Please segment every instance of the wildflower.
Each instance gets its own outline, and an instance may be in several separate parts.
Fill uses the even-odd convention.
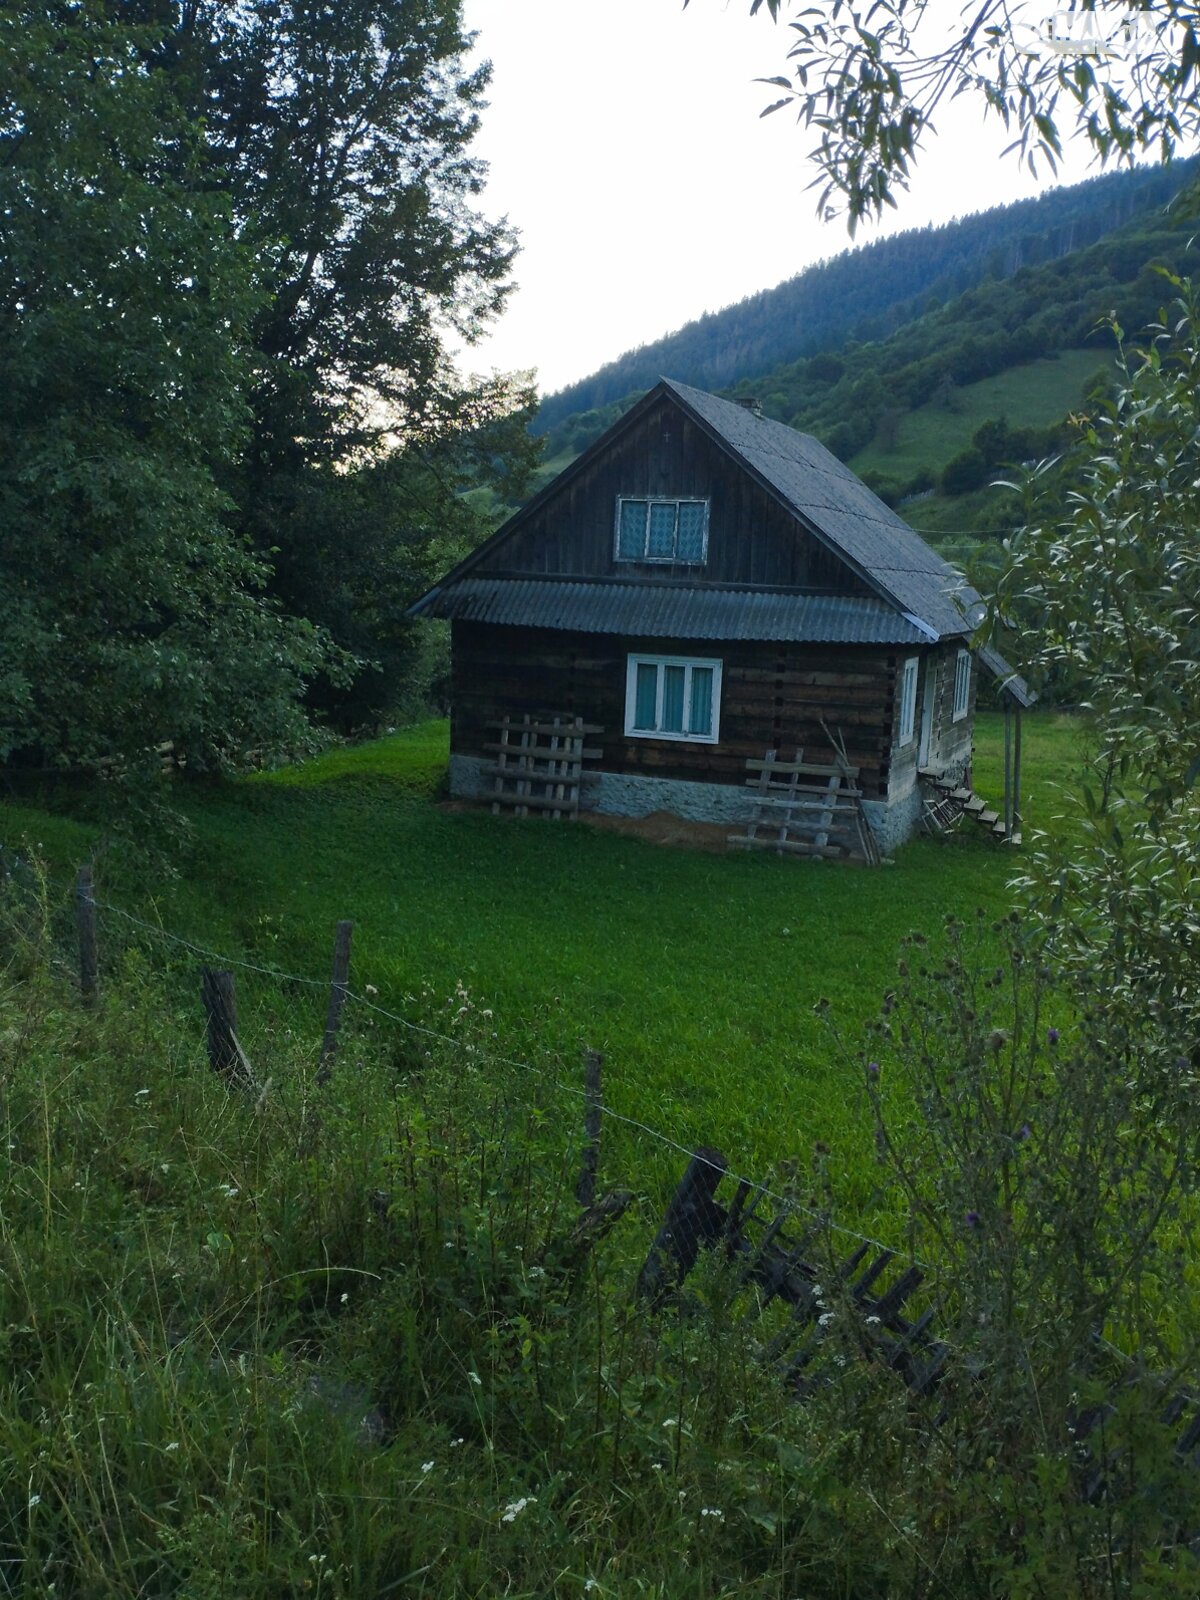
[[[41,1502],[41,1495],[36,1493],[29,1496],[27,1509],[32,1509]]]
[[[340,1297],[340,1303],[344,1305],[348,1303],[350,1297],[348,1292],[343,1292]]]
[[[700,1513],[702,1517],[711,1517],[720,1521],[724,1521],[724,1513],[720,1508],[704,1507]]]
[[[482,1380],[476,1371],[472,1370],[467,1374],[470,1382],[477,1386],[482,1386]]]
[[[875,1315],[871,1315],[865,1318],[866,1326],[875,1326],[880,1325],[881,1320],[879,1316]]]
[[[513,1523],[523,1512],[528,1505],[536,1503],[537,1497],[531,1496],[522,1498],[508,1504],[500,1520],[507,1523]]]
[[[379,992],[378,988],[371,984],[366,984],[364,987],[365,994],[369,996],[377,996]]]
[[[458,1437],[450,1442],[450,1448],[456,1448],[460,1446],[465,1442],[463,1437]]]
[[[218,1186],[217,1192],[223,1194],[226,1198],[231,1199],[237,1196],[239,1192],[238,1187],[228,1184],[223,1184]]]
[[[491,1009],[483,1009],[481,1013],[482,1019],[491,1020],[494,1014]]]
[[[825,1327],[832,1323],[835,1319],[835,1313],[831,1311],[826,1311],[819,1317],[818,1322],[819,1326]]]
[[[964,1220],[967,1225],[972,1228],[977,1228],[980,1224],[980,1217],[977,1211],[972,1209],[965,1213]]]
[[[433,1468],[436,1462],[432,1459],[423,1463],[421,1467],[422,1474],[428,1474]]]
[[[1060,1035],[1059,1030],[1055,1027],[1049,1027],[1047,1035],[1048,1043],[1052,1046],[1056,1045],[1059,1041]]]
[[[1026,1142],[1031,1136],[1031,1127],[1029,1123],[1025,1121],[1018,1130],[1016,1137],[1019,1142]]]
[[[868,1077],[876,1080],[880,1074],[880,1065],[876,1062],[869,1062],[866,1069]]]
[[[143,1088],[135,1092],[135,1099],[140,1099],[150,1094],[150,1088]]]
[[[167,1453],[177,1452],[180,1447],[178,1441],[171,1441],[164,1446],[164,1451]]]

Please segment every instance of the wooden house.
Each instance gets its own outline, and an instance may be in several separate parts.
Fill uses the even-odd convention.
[[[1031,697],[996,653],[970,649],[980,598],[907,524],[818,442],[743,405],[664,379],[492,537],[416,603],[412,614],[450,619],[452,631],[451,791],[459,797],[489,798],[494,790],[499,728],[505,719],[580,719],[588,731],[582,804],[598,811],[639,817],[660,810],[688,819],[745,822],[753,804],[745,765],[770,750],[830,761],[838,747],[856,772],[862,806],[880,848],[887,851],[908,836],[931,798],[968,791],[977,669],[996,673],[1018,714]],[[1011,802],[1002,819],[1011,834],[1019,802]]]

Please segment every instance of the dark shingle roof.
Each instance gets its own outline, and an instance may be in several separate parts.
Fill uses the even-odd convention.
[[[741,640],[903,645],[921,645],[930,643],[932,632],[877,598],[750,591],[647,583],[508,578],[466,575],[445,586],[430,609],[438,616],[458,620],[670,639]]]
[[[941,558],[849,469],[815,439],[739,405],[665,378],[662,385],[717,438],[740,459],[857,571],[903,610],[916,615],[941,636],[968,633],[972,626],[964,614],[980,599],[953,566]]]

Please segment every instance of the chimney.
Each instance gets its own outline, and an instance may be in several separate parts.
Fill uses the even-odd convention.
[[[753,415],[761,418],[764,414],[759,399],[755,396],[750,396],[746,397],[739,397],[737,401],[738,405],[749,412]]]

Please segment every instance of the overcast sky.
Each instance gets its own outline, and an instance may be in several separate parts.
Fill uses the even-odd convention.
[[[784,72],[788,33],[763,12],[751,21],[745,0],[650,0],[465,0],[466,23],[479,34],[477,53],[493,61],[494,77],[476,151],[491,165],[485,206],[490,215],[506,213],[523,238],[515,293],[494,333],[461,359],[467,371],[537,369],[542,392],[552,392],[628,349],[794,274],[805,265],[848,247],[845,224],[816,221],[805,134],[789,110],[759,118],[773,91],[754,79]],[[937,144],[923,158],[911,190],[883,227],[860,231],[862,239],[938,222],[1036,192],[1045,185],[1000,152],[1009,139],[974,103],[959,102],[946,111]],[[1089,175],[1088,157],[1081,151],[1062,172],[1070,182]]]

